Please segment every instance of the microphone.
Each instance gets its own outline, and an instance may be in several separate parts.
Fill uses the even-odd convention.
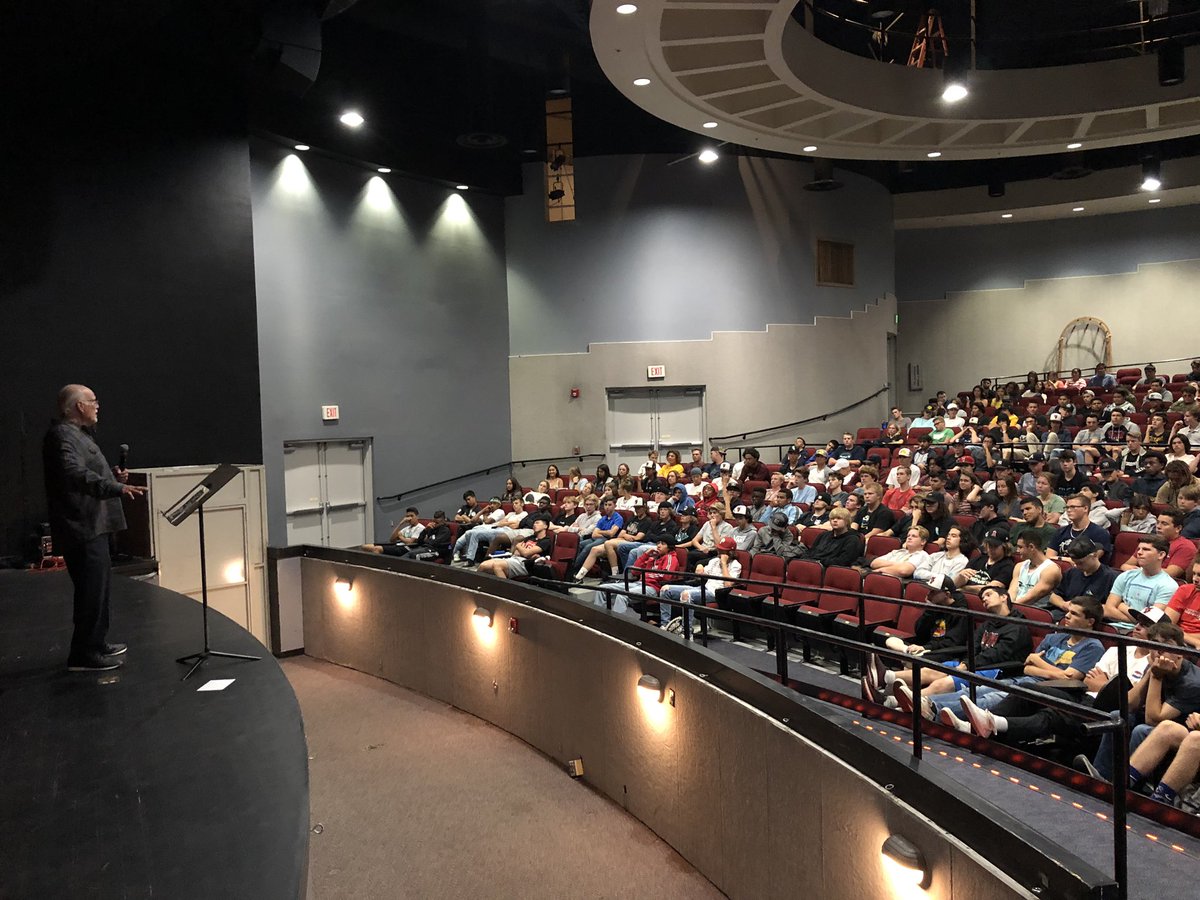
[[[122,443],[120,446],[120,453],[118,465],[118,468],[123,470],[127,468],[128,457],[130,446],[126,443]]]

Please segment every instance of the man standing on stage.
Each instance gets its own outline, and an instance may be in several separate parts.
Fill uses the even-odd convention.
[[[102,671],[116,668],[121,664],[117,657],[126,652],[126,645],[107,643],[111,570],[109,535],[126,528],[120,497],[139,497],[146,488],[126,484],[128,473],[124,468],[111,468],[90,433],[98,421],[99,404],[94,392],[86,386],[70,383],[57,394],[60,419],[47,432],[42,449],[50,523],[54,546],[63,556],[74,587],[74,627],[68,664],[69,671]]]

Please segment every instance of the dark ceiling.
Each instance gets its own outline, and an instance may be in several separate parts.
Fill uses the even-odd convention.
[[[10,51],[0,57],[10,113],[5,128],[19,127],[29,117],[45,122],[53,134],[96,125],[114,109],[144,130],[158,123],[213,116],[350,160],[504,193],[520,191],[520,162],[541,159],[547,90],[569,86],[574,108],[575,149],[578,156],[648,152],[688,155],[704,145],[704,139],[644,113],[608,83],[592,54],[588,32],[589,0],[152,0],[77,0],[73,3],[10,5],[0,15]],[[1129,40],[1140,28],[1129,21],[1143,6],[1136,0],[978,0],[976,24],[980,66],[1052,65],[1142,51]],[[1048,177],[1070,165],[1091,170],[1135,164],[1147,148],[1137,146],[1094,151],[1072,160],[1056,157],[899,165],[885,162],[839,162],[902,192]],[[818,35],[851,53],[878,55],[880,45],[865,27],[867,5],[853,0],[815,0]],[[320,59],[315,83],[289,78],[276,60],[281,46],[310,42],[319,33]],[[1171,28],[1184,42],[1195,43],[1200,25],[1200,4],[1170,0]],[[902,0],[891,5],[907,13],[894,25],[884,56],[906,57],[915,4]],[[969,29],[968,0],[941,2],[953,49]],[[1200,137],[1152,147],[1165,159],[1200,154]],[[367,123],[355,132],[340,126],[336,116],[349,106],[361,110]],[[1164,35],[1160,22],[1151,39]]]

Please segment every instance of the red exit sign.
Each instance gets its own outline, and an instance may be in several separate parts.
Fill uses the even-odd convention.
[[[321,407],[322,421],[337,421],[340,417],[340,411],[338,405],[325,405]]]
[[[648,379],[665,379],[665,365],[651,365],[647,367],[647,375]]]

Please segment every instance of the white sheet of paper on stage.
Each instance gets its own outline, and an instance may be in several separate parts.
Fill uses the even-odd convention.
[[[233,683],[235,679],[213,679],[200,686],[197,691],[219,691],[223,690]]]

